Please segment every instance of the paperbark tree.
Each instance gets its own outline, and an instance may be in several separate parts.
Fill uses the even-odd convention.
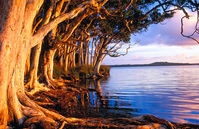
[[[41,26],[37,26],[34,22],[37,15],[45,0],[1,0],[0,3],[0,60],[1,58],[0,65],[0,128],[6,128],[7,122],[16,121],[20,126],[26,119],[26,123],[39,122],[45,124],[51,123],[53,124],[48,126],[56,126],[54,120],[66,121],[68,122],[77,120],[79,119],[68,119],[58,114],[48,110],[38,105],[33,101],[25,94],[24,83],[24,74],[26,61],[31,49],[40,43],[41,43],[45,36],[60,23],[65,20],[72,19],[76,17],[88,7],[90,6],[95,9],[99,12],[105,13],[105,17],[117,14],[120,10],[113,11],[111,15],[113,7],[112,8],[109,3],[105,7],[110,6],[109,11],[100,8],[109,0],[102,1],[98,0],[83,1],[85,2],[76,0],[71,2],[80,4],[74,6],[74,8],[70,8],[67,12],[55,17],[45,24]],[[137,19],[132,18],[128,15],[127,20],[123,19],[125,24],[128,29],[130,25],[135,24],[140,20],[143,22],[140,27],[135,29],[130,28],[135,32],[139,31],[140,28],[145,27],[154,22],[145,23],[147,22],[141,19],[145,19],[152,11],[150,11],[144,15],[136,9],[135,13],[139,14],[141,13]],[[133,10],[136,5],[131,6],[127,6],[126,13],[124,14],[128,14],[128,8],[131,8]],[[154,12],[151,18],[154,21],[158,15]],[[61,2],[59,1],[53,0],[50,2]],[[62,1],[70,2],[70,0],[64,0]],[[164,6],[161,3],[159,7]],[[46,14],[41,16],[46,17]],[[90,123],[83,123],[88,125]],[[136,3],[136,0],[132,3]],[[76,60],[73,58],[72,61]],[[153,10],[157,9],[155,7]],[[73,52],[73,57],[75,56]],[[52,58],[49,57],[51,61]],[[54,54],[52,51],[52,55]]]

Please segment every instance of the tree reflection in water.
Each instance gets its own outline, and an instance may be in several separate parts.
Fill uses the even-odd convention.
[[[79,83],[78,85],[86,89],[90,89],[89,90],[88,92],[84,92],[78,95],[77,98],[78,101],[76,102],[79,102],[81,108],[78,109],[80,109],[82,114],[75,117],[102,117],[107,118],[112,117],[116,118],[119,117],[133,117],[132,112],[137,112],[136,110],[124,108],[118,108],[123,104],[118,102],[119,98],[118,96],[115,96],[114,99],[113,99],[107,95],[108,93],[109,92],[104,89],[102,90],[101,82],[106,80],[104,79],[99,79],[97,80],[87,80],[84,82]],[[128,101],[127,103],[126,101],[125,105],[129,105]],[[107,93],[103,93],[104,90]],[[82,115],[84,116],[81,116]]]

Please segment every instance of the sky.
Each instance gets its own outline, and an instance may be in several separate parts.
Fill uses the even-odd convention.
[[[184,17],[183,12],[177,11],[173,18],[165,20],[165,21],[159,24],[151,25],[146,32],[144,32],[134,35],[131,36],[131,44],[134,44],[135,42],[139,42],[132,46],[127,55],[118,57],[110,57],[108,56],[104,59],[103,64],[107,65],[120,64],[146,64],[156,62],[163,62],[168,61],[166,62],[187,63],[199,63],[199,44],[192,40],[184,37],[180,34],[181,30],[181,18],[183,15]],[[192,33],[195,26],[196,18],[197,20],[196,14],[190,13],[190,18],[184,22],[184,30],[185,34],[190,34]],[[195,38],[199,39],[199,35],[196,35]],[[121,49],[121,52],[124,52],[125,48],[124,46],[124,49]]]

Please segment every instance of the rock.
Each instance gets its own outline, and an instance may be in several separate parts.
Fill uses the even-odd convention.
[[[147,124],[160,124],[158,126],[162,128],[163,128],[164,125],[166,129],[175,129],[175,126],[171,123],[168,121],[157,117],[152,115],[143,115],[139,117],[134,118],[141,121],[145,123],[145,124],[149,123]],[[156,129],[155,127],[154,129]]]

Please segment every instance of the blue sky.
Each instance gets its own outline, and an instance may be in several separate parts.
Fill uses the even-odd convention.
[[[142,64],[163,61],[188,63],[186,62],[193,63],[199,63],[199,44],[190,39],[183,37],[180,33],[181,26],[180,21],[181,17],[183,16],[183,12],[177,12],[174,16],[173,18],[167,20],[160,24],[152,25],[150,26],[146,32],[144,32],[134,35],[131,36],[131,42],[132,44],[138,41],[138,43],[132,47],[129,51],[128,55],[115,58],[107,56],[103,62],[103,64],[109,65],[114,64]],[[190,34],[193,30],[195,24],[194,24],[196,20],[196,15],[192,13],[190,13],[191,18],[190,16],[189,20],[185,20],[185,26],[184,28],[185,34]],[[195,38],[199,39],[199,35],[196,35]],[[125,50],[120,50],[123,51]]]

